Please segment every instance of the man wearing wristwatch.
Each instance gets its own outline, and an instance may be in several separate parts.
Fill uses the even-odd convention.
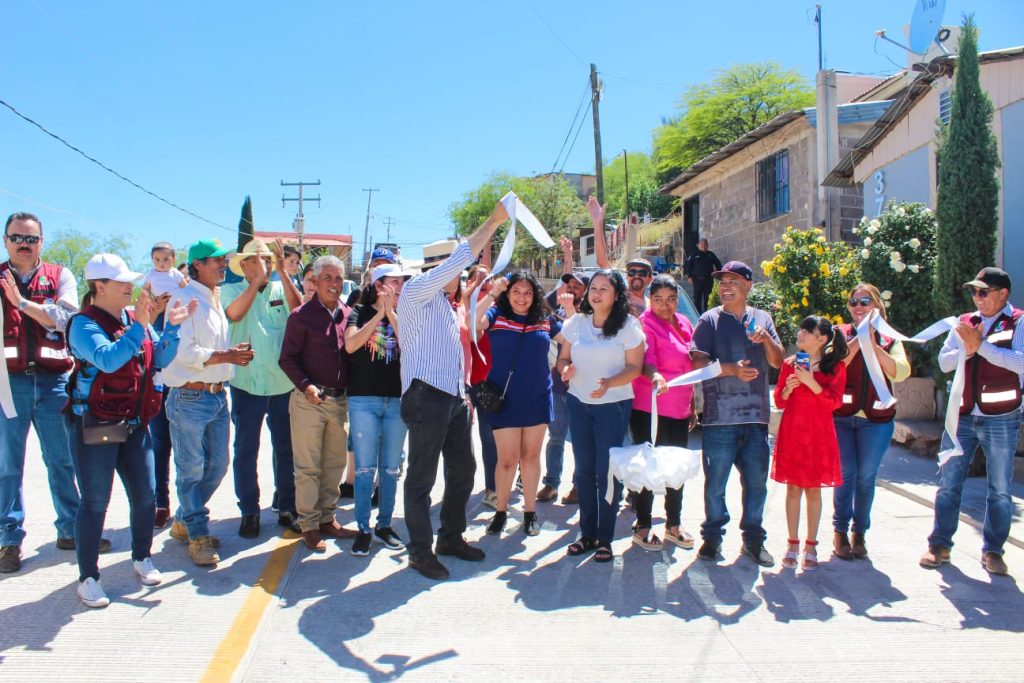
[[[6,220],[4,240],[10,260],[0,265],[0,287],[2,291],[4,351],[17,416],[0,416],[0,573],[20,570],[20,547],[25,534],[23,527],[25,512],[22,497],[22,483],[27,435],[30,425],[35,427],[48,476],[53,504],[56,512],[57,546],[62,549],[75,550],[74,523],[80,503],[64,420],[60,412],[67,400],[66,386],[73,363],[66,349],[64,330],[69,319],[78,309],[76,280],[70,270],[56,264],[41,262],[40,255],[44,243],[40,218],[30,213],[14,213]],[[101,551],[109,550],[109,542],[101,543]]]

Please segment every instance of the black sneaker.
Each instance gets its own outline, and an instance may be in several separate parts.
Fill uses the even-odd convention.
[[[471,546],[460,536],[453,541],[443,541],[439,539],[436,543],[435,549],[436,555],[453,556],[466,561],[481,561],[485,559],[485,555],[484,551],[478,548]]]
[[[240,537],[250,539],[258,537],[260,532],[260,518],[259,514],[253,514],[249,515],[243,515],[241,519],[238,533]]]
[[[390,527],[380,527],[375,530],[375,534],[389,549],[396,550],[400,550],[405,547],[404,543],[395,531]]]
[[[369,532],[359,532],[353,544],[351,551],[354,556],[368,556],[372,539],[372,534]]]
[[[698,551],[697,555],[700,560],[715,562],[722,559],[720,552],[720,544],[714,542],[709,540],[705,540]]]
[[[409,556],[409,568],[417,571],[427,578],[438,580],[444,580],[449,578],[449,572],[445,566],[439,562],[434,554]]]
[[[279,513],[277,523],[279,526],[292,531],[297,534],[302,534],[301,529],[297,523],[297,516],[295,512],[284,511]]]
[[[530,512],[528,511],[524,513],[523,530],[527,536],[535,536],[540,534],[540,524],[536,512]]]
[[[341,498],[354,498],[354,485],[346,482],[342,482],[339,486],[339,492]]]
[[[494,535],[499,535],[505,528],[507,521],[507,511],[497,511],[490,522],[486,529],[486,533]]]
[[[757,564],[764,567],[773,567],[775,562],[773,557],[765,548],[762,544],[751,546],[743,545],[741,553],[748,556]]]

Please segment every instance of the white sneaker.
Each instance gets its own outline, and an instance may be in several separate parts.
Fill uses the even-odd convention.
[[[90,577],[78,584],[77,593],[82,603],[91,608],[100,608],[108,606],[110,601],[105,592],[98,581]]]
[[[156,569],[150,556],[140,561],[133,561],[133,570],[143,585],[151,586],[160,584],[162,581],[162,575],[160,571]]]
[[[485,490],[482,500],[482,504],[497,510],[497,499],[496,492]]]

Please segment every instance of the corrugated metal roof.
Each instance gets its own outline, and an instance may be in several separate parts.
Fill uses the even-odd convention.
[[[838,125],[872,122],[880,118],[891,105],[891,100],[860,102],[843,104],[838,106]],[[816,108],[809,108],[804,110],[809,124],[813,127],[817,127]]]

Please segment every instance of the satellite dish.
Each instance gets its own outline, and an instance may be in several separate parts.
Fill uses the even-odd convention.
[[[945,7],[945,0],[916,0],[909,33],[910,48],[914,53],[925,54],[934,42],[940,29]]]

